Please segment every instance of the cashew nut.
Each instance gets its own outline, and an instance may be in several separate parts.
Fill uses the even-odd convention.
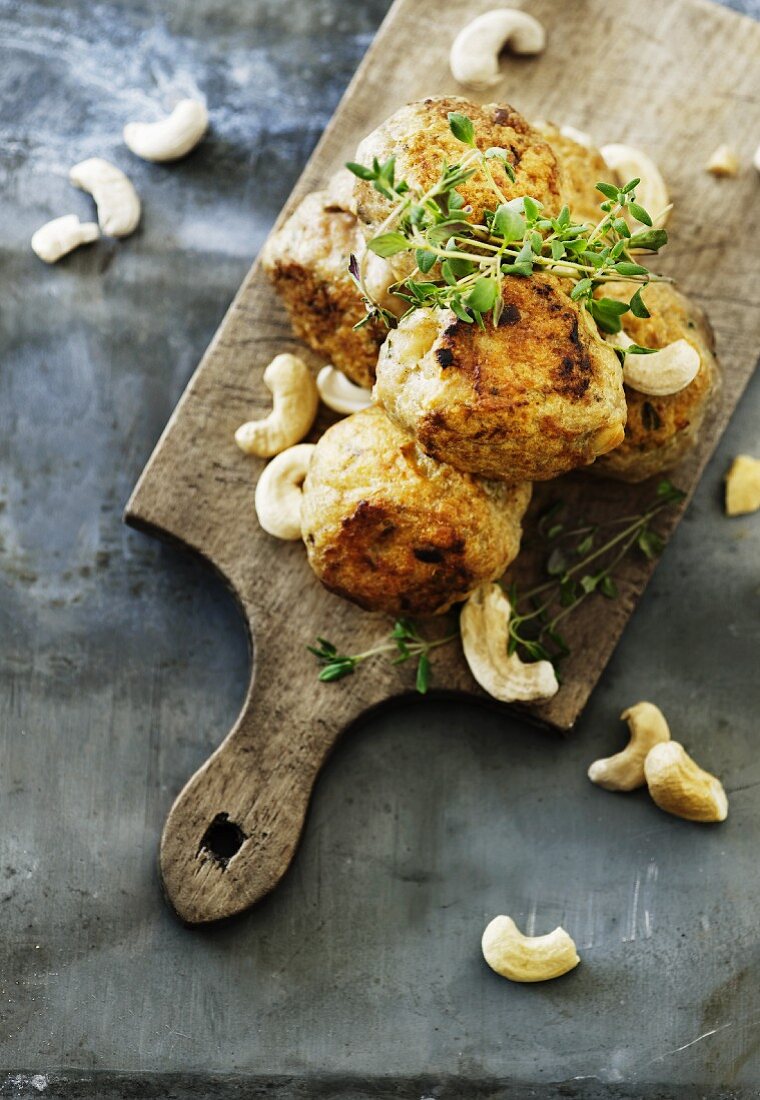
[[[532,937],[523,935],[510,917],[501,915],[494,918],[485,929],[482,939],[482,951],[486,962],[497,973],[515,982],[538,982],[560,977],[576,967],[580,961],[574,941],[563,928],[557,927],[549,934]]]
[[[134,186],[123,172],[105,159],[94,157],[81,162],[70,169],[69,178],[72,184],[91,194],[97,206],[99,225],[104,234],[115,237],[124,237],[133,233],[139,222],[141,210],[140,201]]]
[[[358,240],[355,254],[363,273],[364,283],[371,298],[381,306],[400,317],[407,309],[407,302],[393,294],[390,289],[396,281],[396,275],[388,260],[377,255],[368,248],[364,240]]]
[[[586,132],[578,129],[570,124],[562,125],[558,128],[561,135],[576,143],[586,147],[592,148],[594,143],[592,137]],[[533,128],[546,135],[550,142],[550,135],[556,131],[556,127],[545,119],[541,118],[533,121],[532,124]]]
[[[636,188],[637,202],[650,214],[654,226],[659,227],[664,226],[669,213],[670,201],[666,185],[657,166],[646,153],[640,150],[624,144],[609,144],[601,148],[602,157],[613,174],[618,185],[623,186],[635,177],[641,180]]]
[[[520,10],[504,8],[488,11],[474,19],[461,30],[453,42],[450,53],[450,67],[455,80],[476,90],[496,85],[500,81],[499,62],[499,53],[508,46],[513,53],[520,55],[533,55],[544,51],[546,35],[542,24],[532,16]]]
[[[81,223],[77,215],[71,214],[51,220],[35,231],[31,239],[31,246],[36,255],[45,262],[50,264],[54,263],[80,245],[93,242],[101,236],[97,223],[87,222]]]
[[[354,195],[354,185],[357,179],[347,168],[341,167],[328,179],[325,209],[355,213],[356,201]]]
[[[493,697],[505,702],[532,701],[549,698],[557,693],[559,686],[553,666],[549,661],[541,660],[534,663],[523,663],[517,654],[507,655],[508,627],[511,611],[509,599],[497,583],[486,583],[474,591],[463,606],[460,619],[460,629],[464,653],[471,672],[480,686]]]
[[[651,354],[625,354],[623,366],[623,379],[626,385],[639,392],[655,396],[667,396],[681,391],[693,381],[700,369],[701,359],[698,350],[685,339],[680,339]],[[605,338],[611,343],[624,349],[635,342],[622,330]]]
[[[324,404],[336,412],[348,415],[368,407],[372,402],[371,391],[352,383],[343,373],[330,365],[325,365],[318,374],[316,382],[319,395]]]
[[[589,148],[593,147],[593,140],[587,132],[580,130],[571,125],[564,125],[560,127],[560,134],[582,146]]]
[[[273,408],[271,413],[262,420],[246,422],[235,432],[235,441],[243,452],[263,457],[269,457],[279,453],[303,439],[310,429],[316,416],[319,398],[315,382],[309,370],[300,358],[288,353],[276,356],[264,371],[263,378],[264,383],[273,395]]]
[[[725,507],[727,515],[733,516],[753,513],[760,508],[760,460],[748,455],[739,455],[734,460],[726,478],[726,488]]]
[[[315,444],[298,444],[278,454],[264,469],[256,485],[254,503],[259,524],[270,535],[285,540],[296,540],[301,538],[301,513],[302,487],[315,448]]]
[[[700,768],[677,741],[668,741],[654,746],[647,755],[644,766],[646,782],[651,796],[658,807],[669,813],[689,820],[703,822],[719,822],[726,819],[728,811],[728,801],[724,788],[717,778]]]
[[[204,103],[194,99],[182,99],[175,107],[169,116],[155,123],[131,122],[124,127],[123,138],[129,149],[143,159],[155,162],[173,161],[186,155],[199,143],[208,126],[208,113]]]
[[[651,748],[656,744],[670,740],[670,733],[666,720],[658,707],[648,702],[640,702],[622,712],[620,718],[628,722],[630,737],[627,747],[613,756],[594,761],[587,770],[590,781],[611,791],[629,791],[645,785],[644,761]]]
[[[760,146],[758,146],[753,157],[753,164],[757,171],[760,172]]]
[[[741,165],[738,155],[730,146],[723,144],[716,149],[711,155],[705,166],[706,171],[718,177],[734,177],[738,175]]]

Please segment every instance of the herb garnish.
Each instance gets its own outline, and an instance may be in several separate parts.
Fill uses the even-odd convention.
[[[599,204],[603,215],[596,225],[573,222],[568,205],[555,217],[544,216],[542,203],[527,195],[508,201],[494,179],[490,164],[497,159],[512,182],[516,177],[507,150],[493,146],[484,152],[477,148],[473,123],[466,115],[453,112],[448,115],[451,132],[467,149],[457,165],[443,162],[438,180],[426,192],[395,179],[395,156],[382,163],[375,157],[371,167],[348,162],[347,167],[395,205],[367,247],[382,258],[412,252],[415,266],[411,273],[391,287],[391,291],[409,304],[408,313],[425,305],[451,309],[461,321],[484,327],[484,316],[490,312],[495,326],[502,312],[502,284],[506,277],[531,276],[537,268],[573,281],[570,297],[584,305],[604,333],[620,332],[622,315],[629,311],[638,318],[650,317],[640,292],[649,281],[661,278],[633,259],[641,251],[657,252],[668,240],[666,230],[653,227],[653,216],[636,202],[637,178],[620,187],[602,181],[596,185],[605,200]],[[456,188],[479,173],[495,195],[495,208],[485,210],[482,223],[471,222],[472,212]],[[365,281],[366,252],[360,262],[352,255],[349,269],[369,310],[357,328],[376,317],[391,329],[399,320],[372,298]],[[638,285],[628,303],[593,295],[606,282],[623,280]],[[620,357],[649,351],[635,345],[615,349]],[[632,233],[625,215],[629,213],[647,229]]]
[[[547,509],[538,521],[538,532],[551,547],[545,565],[549,580],[521,594],[515,583],[507,586],[512,612],[509,625],[508,654],[518,652],[524,661],[550,660],[556,665],[571,652],[558,627],[588,596],[596,593],[613,600],[619,595],[614,573],[621,562],[634,547],[651,561],[663,550],[663,541],[650,524],[664,508],[682,501],[686,495],[664,479],[657,486],[656,496],[642,512],[595,525],[579,521],[569,527],[563,520],[565,506],[561,499]],[[324,637],[317,637],[317,645],[306,647],[320,662],[319,680],[327,682],[339,680],[353,673],[361,663],[375,656],[394,653],[393,665],[417,660],[416,690],[422,694],[428,691],[431,670],[430,651],[458,639],[459,631],[434,640],[426,640],[416,625],[408,619],[397,619],[387,640],[359,654],[345,655]]]
[[[612,600],[619,595],[613,572],[634,546],[649,559],[656,558],[665,545],[650,523],[663,509],[684,499],[685,494],[663,479],[657,486],[656,496],[641,513],[622,517],[597,525],[578,523],[569,527],[562,521],[564,506],[560,500],[545,511],[538,524],[538,531],[552,548],[545,563],[545,570],[551,579],[525,592],[520,592],[515,584],[506,587],[513,610],[510,618],[508,653],[518,652],[524,660],[550,660],[555,664],[571,652],[559,628],[560,623],[595,591]]]
[[[398,619],[394,623],[389,640],[359,654],[347,655],[340,653],[335,645],[322,637],[317,638],[317,646],[306,647],[316,657],[322,666],[317,679],[326,682],[337,680],[353,673],[359,664],[372,657],[386,653],[396,653],[391,663],[398,665],[416,659],[417,663],[415,687],[418,692],[424,695],[428,690],[431,667],[429,651],[458,639],[458,633],[430,641],[423,637],[414,623],[407,619]]]

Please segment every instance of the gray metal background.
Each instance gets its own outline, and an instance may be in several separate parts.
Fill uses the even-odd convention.
[[[758,450],[759,379],[752,384],[575,737],[565,742],[470,704],[428,701],[375,715],[343,742],[320,780],[302,847],[286,880],[265,903],[228,926],[193,932],[180,927],[162,901],[155,866],[157,838],[174,794],[232,724],[249,674],[245,637],[232,600],[215,578],[191,560],[121,526],[120,511],[171,410],[387,7],[387,0],[175,0],[99,3],[0,2],[0,232],[3,330],[0,393],[0,1095],[64,1097],[596,1097],[760,1095],[758,715],[760,711],[758,629],[760,516],[730,521],[721,515],[721,478],[733,454]],[[623,741],[619,710],[643,696],[657,701],[698,759],[725,778],[732,814],[723,827],[694,826],[662,815],[643,793],[615,797],[590,786],[586,764]],[[47,218],[70,210],[88,216],[91,202],[66,183],[67,166],[93,153],[109,156],[130,171],[145,202],[141,231],[123,244],[101,243],[48,270],[28,250],[29,235]],[[536,933],[562,923],[576,938],[584,963],[570,977],[541,987],[518,987],[493,976],[480,958],[479,937],[487,918],[505,910]],[[165,169],[132,159],[118,139],[122,123],[197,85],[210,101],[213,134],[189,160]]]

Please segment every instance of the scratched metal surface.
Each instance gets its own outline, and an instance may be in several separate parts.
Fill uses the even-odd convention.
[[[720,513],[720,480],[733,453],[758,450],[759,379],[753,383],[574,737],[564,742],[466,703],[428,701],[375,716],[345,740],[322,777],[294,869],[270,899],[233,924],[199,933],[183,930],[161,902],[155,868],[156,839],[173,795],[230,725],[242,697],[248,662],[242,625],[227,593],[201,566],[121,526],[120,509],[197,360],[383,15],[387,0],[248,0],[138,0],[129,4],[0,0],[0,244],[3,315],[0,411],[0,1096],[99,1097],[529,1097],[760,1096],[760,948],[757,928],[760,764],[757,753],[760,516],[729,522]],[[620,745],[619,710],[644,695],[658,701],[700,761],[721,773],[732,798],[727,825],[707,829],[666,818],[641,794],[618,798],[591,787],[584,775],[589,760]],[[90,208],[64,179],[69,163],[96,152],[130,168],[146,205],[142,231],[129,241],[80,253],[51,271],[27,251],[30,232],[51,215]],[[503,910],[537,933],[561,922],[576,937],[584,964],[566,979],[541,987],[510,986],[486,970],[477,946],[485,921]],[[169,170],[132,161],[117,139],[123,120],[198,85],[212,104],[213,136],[190,160]]]

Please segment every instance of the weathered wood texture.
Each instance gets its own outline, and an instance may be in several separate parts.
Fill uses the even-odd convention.
[[[239,912],[271,890],[285,872],[297,845],[315,777],[340,732],[360,713],[411,687],[410,674],[378,661],[341,686],[318,684],[303,648],[318,632],[345,646],[364,648],[385,631],[385,623],[324,592],[309,570],[301,546],[274,541],[257,527],[251,499],[260,464],[240,454],[232,438],[241,421],[264,413],[271,400],[261,381],[262,369],[276,352],[300,349],[264,275],[254,266],[172,417],[126,509],[127,522],[172,538],[203,555],[226,579],[240,600],[253,639],[254,667],[250,690],[236,727],[183,791],[168,818],[161,849],[162,874],[169,898],[182,919],[195,924]],[[660,164],[675,202],[670,247],[661,266],[707,309],[716,330],[725,381],[696,453],[673,474],[679,487],[692,490],[753,370],[760,331],[760,256],[757,220],[757,175],[749,170],[733,181],[715,181],[702,166],[717,143],[727,138],[741,148],[752,148],[760,129],[756,82],[760,52],[760,27],[700,0],[579,0],[571,4],[535,0],[530,8],[549,27],[549,46],[541,58],[508,62],[502,83],[479,101],[509,100],[529,117],[544,117],[588,129],[600,143],[623,139],[648,149]],[[434,0],[397,0],[282,214],[353,154],[358,139],[402,103],[431,93],[460,92],[448,72],[447,49],[458,26],[490,5],[490,0],[463,0],[442,5]],[[535,720],[564,731],[573,727],[649,577],[652,565],[632,559],[622,571],[619,601],[588,600],[567,626],[572,652],[564,668],[565,681],[556,699],[526,711]],[[563,481],[561,495],[593,521],[629,512],[652,493],[652,485],[635,488],[576,475]],[[435,656],[435,684],[479,694],[459,651],[453,646]],[[536,573],[541,565],[527,537],[520,573]],[[625,41],[638,42],[635,64],[622,62]],[[206,831],[214,821],[235,823],[242,836],[224,824],[210,840]],[[556,485],[542,487],[534,510],[558,491]],[[663,526],[666,536],[680,517],[674,511]],[[740,226],[747,247],[739,255],[735,244]],[[211,854],[214,847],[230,855],[224,860]]]

